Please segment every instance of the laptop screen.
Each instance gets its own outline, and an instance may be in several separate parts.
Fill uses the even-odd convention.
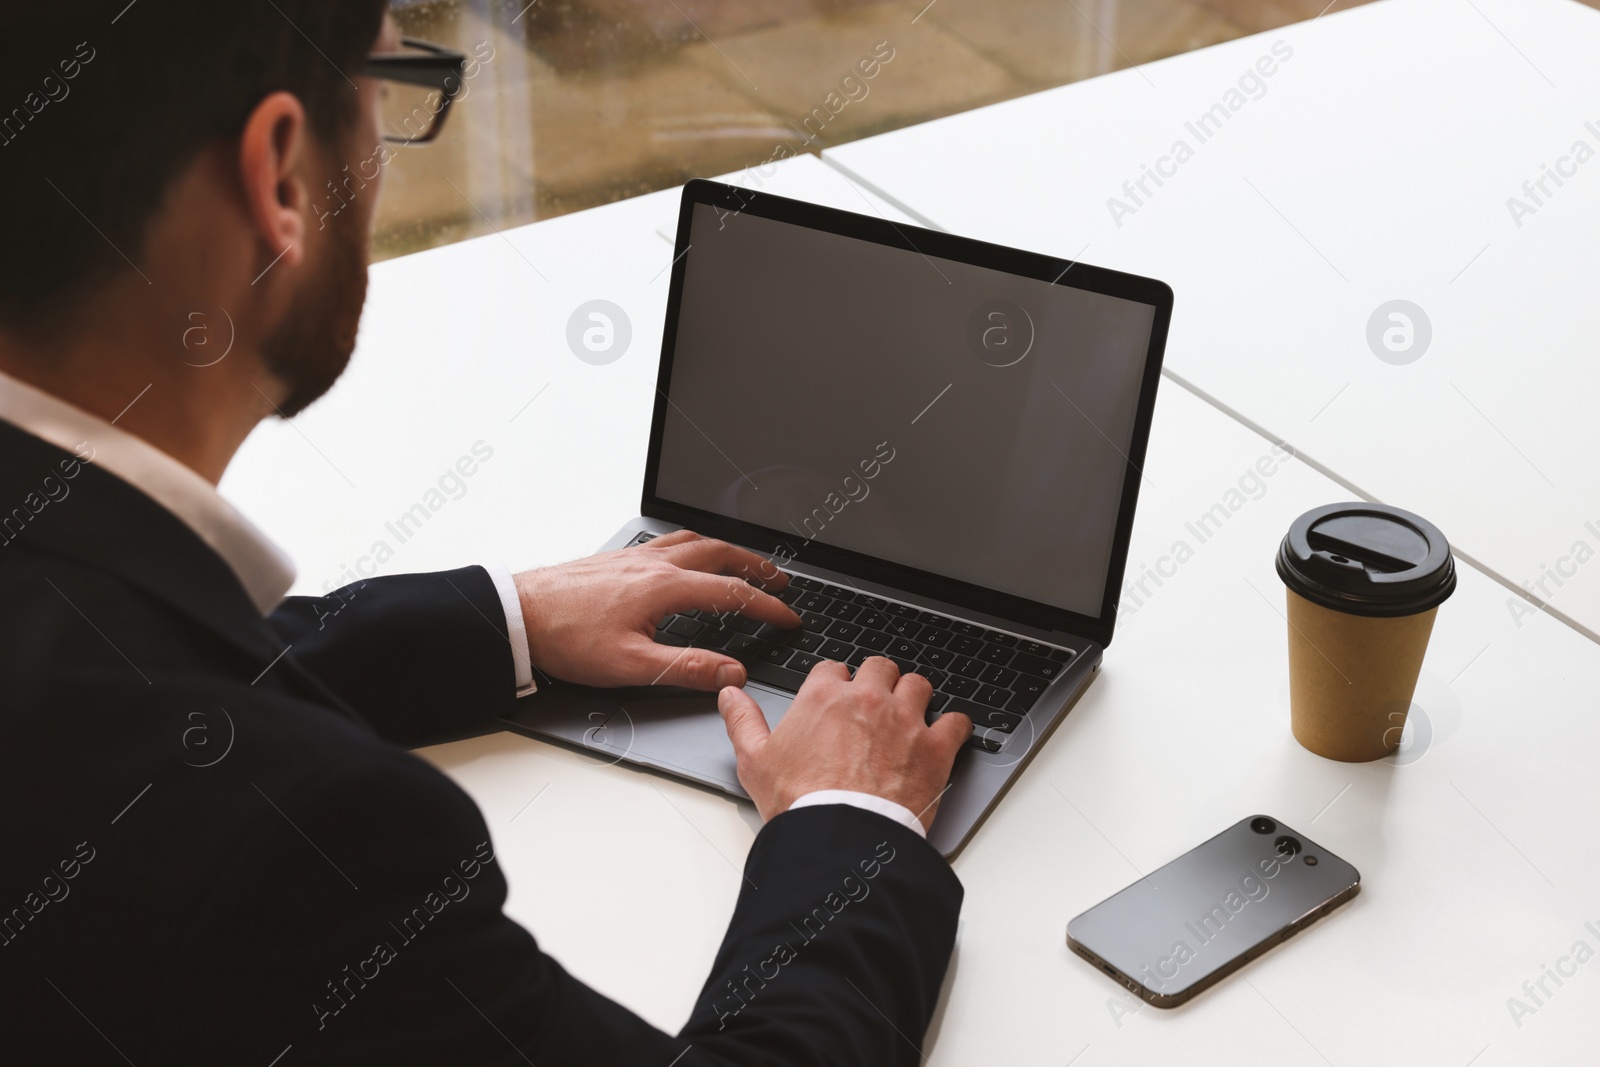
[[[659,499],[782,532],[790,546],[828,545],[1087,616],[1103,612],[1156,306],[1073,287],[1070,268],[1057,284],[914,251],[909,238],[895,246],[694,202],[673,346],[654,491]]]

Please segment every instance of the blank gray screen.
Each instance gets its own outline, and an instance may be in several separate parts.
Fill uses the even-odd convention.
[[[1054,284],[786,223],[696,204],[692,221],[655,491],[661,499],[779,530],[796,549],[812,540],[1097,618],[1104,599],[1138,398],[1155,314],[1154,306],[1072,288],[1069,275]]]

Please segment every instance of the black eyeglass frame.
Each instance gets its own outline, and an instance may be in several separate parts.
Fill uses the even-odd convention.
[[[376,53],[368,56],[362,69],[362,75],[432,89],[439,93],[439,110],[434,113],[431,124],[421,136],[411,137],[383,132],[383,140],[396,144],[425,144],[436,139],[443,127],[453,101],[464,90],[466,58],[464,53],[430,42],[413,38],[402,38],[402,45],[428,53]]]

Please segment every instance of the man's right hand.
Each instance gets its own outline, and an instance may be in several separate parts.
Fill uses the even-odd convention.
[[[933,689],[921,675],[901,675],[892,660],[873,656],[863,662],[852,679],[845,664],[824,659],[815,666],[776,730],[771,730],[755,700],[740,688],[722,688],[717,701],[737,757],[738,779],[751,796],[765,821],[787,810],[796,799],[818,790],[847,790],[870,794],[898,803],[913,812],[926,828],[931,826],[957,753],[972,734],[973,724],[965,714],[942,715],[932,726],[925,725],[925,711]]]

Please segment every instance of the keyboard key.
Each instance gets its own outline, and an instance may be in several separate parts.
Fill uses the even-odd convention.
[[[919,646],[913,642],[900,638],[891,641],[886,652],[891,658],[903,658],[909,661],[914,659],[919,651]]]
[[[1014,647],[1019,643],[1019,639],[1015,636],[992,631],[985,631],[984,636],[989,643],[1008,647]]]
[[[891,655],[890,658],[899,670],[902,675],[916,673],[916,663],[912,660],[896,657]]]
[[[1003,747],[1003,735],[985,730],[975,730],[967,743],[967,747],[976,748],[989,753],[999,753]]]
[[[930,612],[923,612],[918,615],[919,621],[938,627],[948,627],[952,624],[949,618]]]
[[[786,642],[790,647],[807,652],[815,652],[825,640],[823,635],[803,630],[791,631],[792,635],[791,639]]]
[[[890,623],[890,618],[881,611],[874,609],[869,609],[856,618],[856,622],[865,628],[877,630],[886,630]]]
[[[837,640],[827,640],[818,651],[818,655],[823,658],[843,661],[847,659],[855,648],[850,642]]]
[[[1049,684],[1042,679],[1029,675],[1019,675],[1012,685],[1013,696],[1007,706],[1007,710],[1019,714],[1024,714],[1032,708]]]
[[[935,690],[943,689],[949,677],[946,672],[925,666],[918,667],[917,673],[927,679]]]
[[[975,704],[965,699],[952,698],[942,710],[945,713],[958,713],[966,715],[977,725],[981,717],[987,714],[991,709]]]
[[[982,627],[969,622],[959,621],[955,621],[951,623],[951,628],[958,634],[973,637],[981,638],[987,631]]]
[[[1049,646],[1030,640],[1021,640],[1018,644],[1019,651],[1036,656],[1047,656],[1049,650]]]
[[[1004,665],[1009,662],[1014,653],[1010,648],[991,643],[986,643],[978,658],[987,663]]]
[[[945,692],[955,697],[968,698],[974,697],[982,684],[973,679],[956,676],[950,676],[941,689]]]
[[[887,648],[892,639],[889,634],[874,630],[865,630],[855,639],[856,643],[874,651],[882,651]]]
[[[729,655],[742,659],[754,658],[758,655],[765,644],[751,636],[743,634],[737,634],[730,638],[725,648]]]
[[[997,709],[1004,708],[1011,698],[1010,692],[997,686],[991,685],[982,685],[977,695],[977,701]]]
[[[876,653],[870,650],[861,648],[856,648],[845,661],[847,665],[853,668],[858,667],[868,658]]]
[[[950,630],[938,628],[937,626],[926,626],[918,636],[918,640],[926,645],[945,646],[953,635]]]
[[[978,717],[974,719],[975,727],[998,731],[1004,733],[1012,733],[1022,720],[1022,716],[999,709],[986,708],[981,710]]]
[[[1022,720],[1021,716],[998,709],[984,706],[960,699],[954,699],[943,709],[946,713],[957,712],[968,715],[972,719],[975,729],[980,732],[993,731],[1010,734]]]
[[[824,609],[824,614],[836,619],[847,620],[856,618],[863,610],[862,606],[842,600],[836,600]]]
[[[936,668],[948,668],[956,657],[946,649],[935,647],[924,647],[917,657],[920,662]]]
[[[813,666],[820,661],[822,657],[806,653],[797,653],[786,666],[791,670],[808,674]]]
[[[772,665],[781,666],[785,665],[793,654],[793,650],[782,646],[774,645],[769,645],[760,653],[761,660]]]
[[[824,632],[832,625],[835,620],[816,612],[807,612],[802,615],[802,627],[807,630],[820,633]]]
[[[793,605],[801,598],[806,595],[806,591],[798,586],[791,582],[786,588],[772,595],[787,605]]]
[[[947,646],[951,651],[964,656],[975,656],[982,650],[983,643],[979,638],[962,634],[958,632],[952,637]]]
[[[828,637],[846,641],[853,641],[858,637],[862,630],[861,626],[856,623],[841,620],[836,622],[825,632]]]
[[[888,614],[902,618],[909,619],[915,619],[920,614],[918,610],[907,605],[894,603],[888,603],[883,610]]]
[[[1056,662],[1064,663],[1068,661],[1072,654],[1070,651],[1057,648],[1051,648],[1048,653],[1048,658]]]
[[[760,660],[747,664],[747,672],[750,680],[765,683],[789,692],[797,692],[805,680],[806,675],[785,667],[773,665]]]
[[[699,647],[711,649],[721,648],[734,636],[733,632],[725,629],[713,629],[693,640],[693,644]]]
[[[887,601],[883,598],[858,592],[854,597],[856,602],[866,607],[880,611],[886,607]]]
[[[832,603],[831,599],[819,592],[806,592],[793,606],[800,612],[821,612]]]
[[[723,622],[727,628],[742,634],[753,635],[759,630],[762,624],[756,620],[740,615],[726,615]]]
[[[922,628],[917,622],[903,618],[891,619],[886,629],[890,633],[903,638],[911,638],[916,637]]]
[[[952,664],[950,668],[954,674],[975,679],[980,676],[986,665],[978,660],[959,656]]]
[[[801,575],[791,575],[791,583],[809,591],[821,591],[825,584],[816,579]]]
[[[947,695],[936,692],[932,695],[927,708],[927,712],[936,718],[943,709],[950,699]]]
[[[1018,672],[1010,668],[996,665],[988,667],[980,677],[982,682],[999,687],[1009,687],[1011,682],[1016,678]]]
[[[688,647],[691,643],[690,639],[679,636],[664,630],[658,632],[654,639],[655,643],[673,647]]]
[[[1008,665],[1016,670],[1034,675],[1051,681],[1064,670],[1064,665],[1051,660],[1022,652],[1018,652],[1013,658]]]

